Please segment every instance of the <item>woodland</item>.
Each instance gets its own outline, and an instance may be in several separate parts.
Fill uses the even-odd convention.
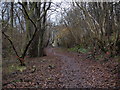
[[[63,2],[50,2],[52,1],[44,2],[0,2],[0,23],[2,27],[1,29],[2,35],[2,84],[3,90],[7,88],[107,88],[105,89],[111,88],[115,89],[116,88],[120,88],[120,69],[119,65],[120,59],[120,1],[114,2],[76,2],[73,0],[73,2],[61,1]]]

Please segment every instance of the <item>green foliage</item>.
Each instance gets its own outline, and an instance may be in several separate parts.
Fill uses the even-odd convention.
[[[18,80],[14,80],[13,82],[20,82],[21,80],[19,78]]]
[[[116,59],[119,64],[120,62],[120,56],[115,56],[114,58]]]
[[[76,46],[73,48],[69,48],[68,51],[79,52],[83,53],[87,53],[89,50],[90,49],[85,49],[83,46],[79,45],[77,46]]]
[[[13,72],[13,71],[17,70],[21,72],[22,72],[27,69],[26,68],[25,66],[12,65],[10,66],[9,67],[9,72]]]
[[[105,57],[101,54],[96,56],[95,55],[95,60],[99,60]]]

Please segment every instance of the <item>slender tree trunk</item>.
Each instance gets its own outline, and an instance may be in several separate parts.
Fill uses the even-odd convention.
[[[10,12],[10,16],[11,28],[11,37],[13,37],[13,26],[14,28],[13,24],[14,14],[14,10],[13,12],[14,7],[12,6],[14,6],[14,2],[11,2],[11,7]]]

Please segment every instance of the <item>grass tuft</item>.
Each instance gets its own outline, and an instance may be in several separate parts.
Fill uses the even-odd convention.
[[[68,51],[78,52],[85,53],[89,52],[89,50],[84,48],[80,45],[76,46],[72,48],[69,48]]]

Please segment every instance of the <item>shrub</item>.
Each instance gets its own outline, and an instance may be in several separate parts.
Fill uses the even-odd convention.
[[[83,53],[86,53],[90,50],[86,49],[80,45],[76,46],[72,48],[69,48],[68,51],[78,52],[81,53],[79,52]]]

